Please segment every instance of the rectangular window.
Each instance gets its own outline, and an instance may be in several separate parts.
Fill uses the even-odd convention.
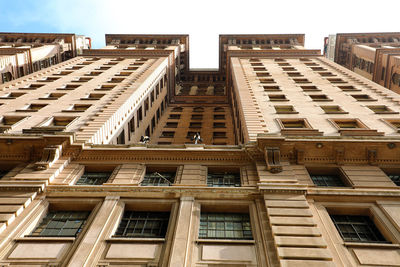
[[[275,109],[277,114],[295,114],[299,113],[293,108],[295,107],[288,105],[283,106],[284,105],[280,106],[274,106]]]
[[[398,186],[400,186],[400,174],[388,174],[388,177]]]
[[[313,101],[332,101],[332,99],[331,99],[327,96],[323,94],[318,94],[316,95],[309,95],[311,99],[312,98]]]
[[[375,101],[377,100],[372,98],[368,95],[364,94],[360,94],[358,95],[351,95],[352,97],[358,101]]]
[[[345,182],[346,181],[347,181],[345,174],[342,172],[340,168],[336,167],[307,167],[307,170],[313,182],[316,186],[323,187],[345,187],[347,186]]]
[[[146,173],[141,183],[139,183],[143,186],[168,186],[174,183],[176,172],[172,172],[159,171],[161,172],[154,171],[150,169],[151,170],[146,171]]]
[[[30,236],[56,237],[76,237],[82,230],[90,213],[89,211],[51,211],[46,216],[36,228]]]
[[[382,235],[368,216],[344,215],[330,215],[331,218],[336,228],[341,236],[345,242],[353,242],[376,243],[389,243]]]
[[[322,110],[323,109],[326,114],[345,114],[349,113],[345,111],[339,106],[335,105],[331,105],[329,106],[320,106]]]
[[[163,131],[160,136],[160,138],[173,138],[175,133],[174,131]]]
[[[113,172],[87,172],[85,171],[84,173],[79,179],[76,183],[76,185],[100,185],[106,182],[110,177],[112,173]]]
[[[114,237],[129,237],[152,238],[164,238],[167,231],[170,214],[169,212],[147,212],[125,211],[116,232],[115,231]]]
[[[237,173],[233,172],[216,172],[214,173],[208,173],[207,176],[207,186],[210,187],[240,187],[241,185],[240,174],[238,171]]]
[[[399,113],[394,111],[388,107],[384,105],[375,105],[373,106],[366,106],[375,113],[378,114],[397,114]]]
[[[345,185],[342,180],[338,175],[310,175],[311,178],[314,184],[318,186],[325,187],[345,187]]]
[[[201,239],[230,239],[249,240],[253,239],[252,234],[251,228],[250,219],[248,214],[236,213],[209,213],[201,212],[200,222],[199,237]]]
[[[6,175],[9,171],[7,170],[0,169],[0,179]]]
[[[281,95],[275,94],[276,95],[272,94],[269,94],[268,96],[270,101],[289,101],[286,97],[285,95]]]
[[[202,127],[202,123],[200,122],[190,122],[189,128],[201,128]]]

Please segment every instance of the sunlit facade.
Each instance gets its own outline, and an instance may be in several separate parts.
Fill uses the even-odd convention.
[[[241,35],[219,35],[219,70],[189,70],[189,35],[127,35],[107,34],[104,49],[84,49],[81,54],[0,85],[0,266],[190,266],[235,267],[276,266],[399,266],[400,220],[400,106],[400,95],[322,56],[319,50],[305,50],[303,34]]]

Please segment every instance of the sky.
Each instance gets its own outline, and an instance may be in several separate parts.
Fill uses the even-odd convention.
[[[0,32],[53,32],[82,34],[92,38],[92,48],[100,48],[105,46],[105,33],[122,34],[190,34],[190,68],[218,68],[218,34],[255,34],[300,33],[306,34],[305,48],[322,49],[324,37],[330,34],[346,32],[400,32],[400,23],[398,13],[400,9],[400,0],[333,0],[329,1],[323,0],[266,0],[262,1],[258,0],[203,0],[199,1],[187,0],[81,0],[0,0]]]

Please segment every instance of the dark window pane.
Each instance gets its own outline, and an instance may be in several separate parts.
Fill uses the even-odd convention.
[[[330,215],[330,216],[336,227],[343,239],[347,242],[359,242],[382,243],[389,243],[382,235],[368,216],[342,215]]]
[[[108,182],[107,181],[111,175],[111,172],[84,172],[84,173],[79,179],[76,184],[77,185],[100,185],[106,182]]]
[[[325,187],[344,187],[346,186],[342,180],[340,176],[336,175],[310,175],[312,180],[315,185]]]
[[[56,211],[54,212],[49,212],[45,218],[41,222],[32,233],[31,236],[66,236],[75,237],[82,229],[89,215],[90,211]]]
[[[220,239],[253,239],[250,224],[249,214],[221,213],[201,213],[199,234],[199,238]]]
[[[241,185],[240,177],[240,173],[208,173],[207,178],[207,185],[210,187],[240,187]]]
[[[165,237],[168,225],[169,217],[170,216],[169,212],[145,212],[125,211],[123,217],[119,226],[114,236],[117,237],[133,237],[156,238],[161,238]]]

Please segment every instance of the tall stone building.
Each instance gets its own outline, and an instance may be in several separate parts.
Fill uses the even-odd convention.
[[[339,33],[336,35],[330,35],[325,42],[325,56],[333,60],[337,63],[377,83],[400,94],[400,33]]]
[[[69,34],[60,34],[56,33],[52,34],[42,33],[0,33],[0,84],[19,78],[23,76],[48,67],[72,58],[78,55],[85,49],[90,48],[90,38],[81,35]]]
[[[84,50],[83,54],[0,85],[0,170],[0,266],[211,266],[215,267],[294,266],[400,266],[400,118],[400,95],[321,56],[320,51],[304,49],[304,34],[279,35],[221,35],[219,40],[220,62],[218,71],[190,71],[188,35],[106,35],[106,48],[96,50]]]

